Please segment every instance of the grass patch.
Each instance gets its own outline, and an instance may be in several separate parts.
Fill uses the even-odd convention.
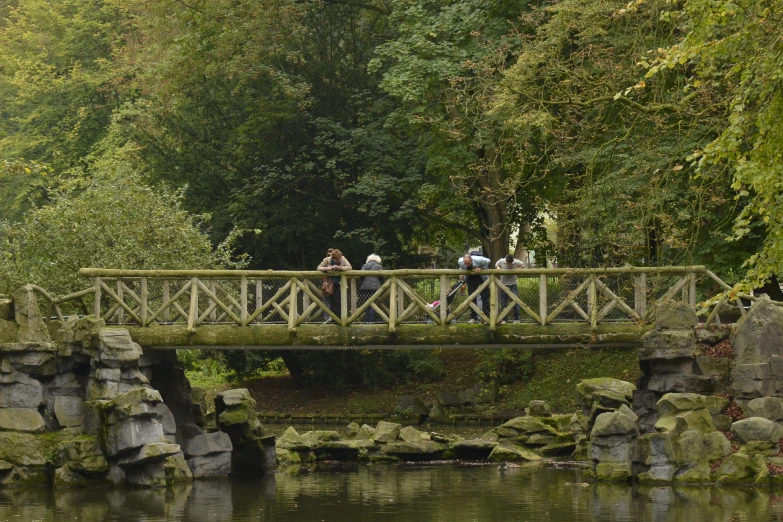
[[[243,387],[248,388],[256,401],[258,411],[269,413],[287,413],[342,414],[348,413],[391,414],[400,395],[415,395],[429,405],[434,404],[440,391],[456,392],[470,387],[478,381],[477,371],[482,361],[482,355],[475,350],[436,350],[435,355],[443,362],[444,376],[440,381],[424,383],[412,381],[386,388],[353,390],[340,392],[319,388],[294,389],[292,379],[284,372],[271,372],[249,376],[243,379],[233,379],[229,372],[189,371],[188,376],[192,385],[206,387],[209,405],[216,393],[230,388]],[[636,349],[620,348],[579,348],[534,351],[527,379],[500,386],[500,396],[496,403],[482,407],[479,413],[520,414],[532,399],[546,400],[556,412],[572,412],[576,410],[575,387],[581,379],[597,377],[613,377],[635,383],[640,375]]]

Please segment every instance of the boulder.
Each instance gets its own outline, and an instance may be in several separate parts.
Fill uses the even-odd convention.
[[[308,448],[314,448],[325,442],[337,441],[340,440],[339,432],[327,430],[312,430],[301,435],[303,445]]]
[[[665,303],[659,304],[652,310],[655,315],[655,330],[692,330],[699,322],[695,309],[688,304],[683,302],[671,300]]]
[[[175,418],[173,414],[169,408],[164,402],[156,404],[155,408],[159,420],[163,426],[164,434],[169,435],[173,435],[177,433],[177,428]]]
[[[418,398],[414,396],[400,396],[395,407],[395,412],[401,414],[407,414],[409,413],[413,415],[426,416],[429,414],[429,408]]]
[[[219,452],[210,454],[203,456],[198,456],[187,459],[187,464],[194,478],[204,478],[230,475],[232,468],[232,457],[231,452]]]
[[[721,465],[715,473],[715,480],[719,483],[731,484],[754,483],[765,479],[769,477],[769,472],[762,456],[750,456],[737,453],[728,457]]]
[[[663,416],[655,423],[655,429],[660,432],[672,433],[678,435],[686,431],[697,431],[703,434],[709,433],[715,431],[715,426],[709,412],[705,409],[699,409],[682,412],[675,415],[669,415]]]
[[[391,442],[384,445],[381,449],[381,454],[395,456],[403,459],[416,460],[425,460],[434,459],[440,456],[447,450],[447,446],[443,444],[431,441],[419,441],[417,442]]]
[[[248,390],[244,389],[237,389],[229,390],[219,393],[215,398],[215,408],[217,424],[220,429],[225,429],[234,426],[255,424],[257,421],[255,410],[256,403],[252,398]]]
[[[45,466],[47,463],[47,458],[54,450],[59,440],[55,437],[45,435],[12,431],[0,431],[0,460],[8,462],[16,466]]]
[[[692,357],[696,347],[696,342],[695,337],[692,331],[678,330],[668,330],[664,331],[652,330],[642,335],[642,347],[639,351],[639,357],[640,361],[644,361],[654,359],[672,359]]]
[[[348,437],[355,437],[359,432],[361,428],[359,424],[355,422],[350,422],[346,428],[346,433]]]
[[[39,432],[43,432],[45,428],[45,424],[43,419],[38,410],[18,408],[4,408],[0,410],[0,430],[7,431],[13,431],[33,433]]]
[[[690,392],[694,393],[705,394],[713,393],[715,391],[716,377],[700,375],[676,373],[677,374],[660,374],[652,375],[647,384],[646,389],[660,393],[667,393],[671,392],[680,393],[686,393]]]
[[[276,447],[280,449],[299,451],[307,450],[311,449],[311,445],[304,442],[302,438],[293,427],[288,427],[284,433],[279,437],[277,438]]]
[[[639,418],[637,414],[626,405],[624,404],[617,409],[617,413],[623,414],[624,415],[630,418],[633,422],[637,422]]]
[[[713,324],[711,329],[703,328],[698,328],[694,330],[696,338],[701,342],[708,345],[714,345],[729,337],[730,330]]]
[[[690,410],[705,409],[712,415],[720,414],[731,403],[728,399],[718,396],[708,396],[690,393],[667,393],[657,402],[656,407],[660,415],[670,415]]]
[[[449,392],[438,392],[438,403],[443,406],[460,406],[461,404],[460,398],[458,394],[453,393]]]
[[[355,439],[360,440],[372,440],[375,435],[375,428],[372,427],[364,423],[360,428],[355,437]]]
[[[730,455],[732,451],[730,442],[723,433],[717,431],[708,433],[703,436],[703,441],[705,456],[709,462],[714,462]]]
[[[406,426],[400,430],[399,437],[402,441],[407,442],[417,442],[425,439],[422,433],[417,430],[411,426]]]
[[[342,440],[338,441],[327,441],[320,444],[313,450],[317,460],[335,460],[342,461],[346,460],[351,461],[367,456],[367,449],[375,446],[374,442],[367,440]]]
[[[736,398],[746,399],[750,399],[767,396],[774,395],[776,390],[776,382],[774,382],[771,365],[768,363],[738,363],[734,365],[731,376],[731,388]]]
[[[32,285],[26,285],[17,290],[13,295],[15,321],[18,325],[17,338],[17,342],[30,342],[35,343],[52,341],[48,329],[48,328],[41,315],[39,308],[37,297]]]
[[[753,441],[763,441],[773,443],[777,443],[783,436],[783,426],[764,418],[758,417],[749,418],[734,422],[731,427],[731,432],[737,440],[743,443],[747,443]]]
[[[178,453],[178,454],[168,457],[164,461],[164,471],[167,485],[171,485],[180,482],[189,482],[193,480],[193,475],[182,452]]]
[[[494,449],[500,444],[497,442],[481,439],[474,439],[472,440],[463,440],[452,443],[450,447],[455,456],[461,459],[480,460],[484,460],[488,458]]]
[[[0,344],[10,343],[14,343],[16,341],[17,333],[17,327],[16,323],[8,320],[0,319]]]
[[[596,419],[591,432],[591,438],[603,437],[607,437],[616,435],[639,434],[638,428],[635,421],[629,416],[619,412],[610,412],[600,414]]]
[[[216,453],[230,453],[233,448],[230,437],[225,432],[214,432],[196,436],[186,441],[183,448],[184,455],[189,458],[192,457],[200,457],[210,455]]]
[[[201,387],[194,386],[191,388],[192,394],[192,409],[195,423],[199,426],[203,427],[206,426],[206,416],[209,410],[208,409],[206,398],[206,390]]]
[[[37,409],[40,405],[44,404],[43,395],[43,387],[39,381],[35,380],[20,372],[16,372],[12,374],[4,374],[0,380],[0,408],[24,408]]]
[[[488,460],[495,462],[510,462],[533,461],[541,460],[541,457],[529,449],[517,447],[506,447],[498,445],[493,448],[492,451],[488,457]]]
[[[143,418],[131,417],[105,427],[105,446],[108,456],[112,457],[126,451],[140,447],[144,445],[164,441],[164,435],[162,426],[155,418]]]
[[[494,430],[502,437],[515,437],[522,433],[527,435],[539,433],[556,434],[555,430],[538,419],[525,416],[527,417],[517,417],[508,421]]]
[[[80,397],[60,396],[54,397],[54,413],[58,423],[62,427],[82,426],[84,419],[84,402]]]
[[[133,451],[124,454],[114,461],[117,465],[126,466],[136,466],[156,462],[161,462],[167,458],[176,455],[180,453],[180,445],[163,442],[155,442],[143,446]]]
[[[607,397],[615,397],[624,399],[626,403],[632,399],[633,392],[637,387],[628,382],[617,379],[609,378],[595,378],[581,380],[576,386],[577,398],[578,403],[584,407],[587,406],[588,411],[597,393]],[[611,392],[609,394],[601,392]]]
[[[134,367],[138,366],[138,361],[143,352],[140,346],[133,341],[127,329],[119,328],[102,328],[97,333],[99,350],[98,359],[102,365],[112,368]]]
[[[392,423],[384,421],[380,421],[375,428],[375,433],[373,439],[376,443],[388,443],[396,441],[397,438],[401,430],[401,425],[396,423]]]
[[[776,397],[763,397],[751,400],[744,408],[745,413],[750,417],[760,417],[775,422],[783,421],[783,399]]]
[[[525,411],[528,416],[547,417],[551,416],[551,409],[549,405],[544,401],[540,400],[532,400],[529,404]]]
[[[767,296],[760,296],[753,304],[744,318],[740,319],[732,339],[732,344],[734,352],[734,359],[737,364],[753,364],[768,361],[772,355],[783,356],[783,309],[773,304]]]

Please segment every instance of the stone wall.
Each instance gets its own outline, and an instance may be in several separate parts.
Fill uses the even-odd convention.
[[[207,429],[203,394],[194,404],[192,390],[174,351],[143,351],[124,328],[107,328],[101,319],[73,316],[63,321],[44,322],[32,287],[23,287],[10,299],[0,299],[0,484],[31,483],[84,486],[95,483],[142,486],[164,486],[175,482],[226,475],[236,470],[260,472],[270,468],[269,449],[274,453],[274,442],[263,438],[263,429],[255,416],[254,403],[244,403],[241,415],[221,424],[231,433]],[[232,463],[232,455],[242,454],[241,466]],[[237,395],[246,396],[247,390],[233,390]]]
[[[679,302],[657,307],[655,328],[644,336],[639,358],[643,375],[632,399],[631,408],[598,414],[587,434],[590,462],[590,476],[599,480],[635,480],[648,483],[707,483],[762,484],[783,482],[783,350],[783,309],[764,297],[754,302],[747,314],[731,327],[706,330],[699,325],[694,310]]]

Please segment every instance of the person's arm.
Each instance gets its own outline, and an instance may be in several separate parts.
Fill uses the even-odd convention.
[[[524,268],[524,264],[521,260],[515,259],[514,264],[515,268],[519,269],[523,269]]]
[[[490,259],[482,256],[478,256],[474,258],[474,263],[477,268],[489,268],[491,261]]]
[[[495,265],[495,268],[498,269],[502,269],[500,265],[500,264],[502,260],[498,260]]]
[[[461,258],[459,259],[458,260],[458,268],[462,270],[465,270],[466,268],[464,262],[465,261]]]
[[[347,271],[352,269],[351,265],[347,258],[343,257],[341,261],[340,265],[337,266],[337,270],[343,271]]]
[[[329,258],[326,258],[318,265],[317,270],[320,271],[328,271],[328,262]]]

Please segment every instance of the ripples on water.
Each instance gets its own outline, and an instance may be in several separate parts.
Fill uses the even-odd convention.
[[[566,485],[579,479],[576,471],[532,466],[504,469],[494,466],[463,466],[451,465],[423,466],[364,465],[307,473],[277,473],[264,478],[202,481],[168,490],[115,490],[100,488],[55,491],[47,489],[19,488],[0,490],[0,521],[99,521],[144,522],[168,520],[183,521],[341,521],[426,521],[441,522],[494,521],[689,521],[749,521],[783,520],[783,494],[764,490],[729,488],[633,488],[629,486],[592,485]]]

